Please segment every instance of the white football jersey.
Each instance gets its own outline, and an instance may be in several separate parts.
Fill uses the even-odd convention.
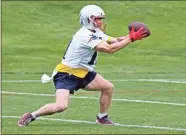
[[[94,50],[95,45],[96,46],[103,41],[107,41],[109,38],[109,36],[103,33],[101,30],[98,29],[97,28],[95,33],[83,27],[76,32],[68,46],[64,55],[63,60],[62,58],[62,63],[72,68],[80,68],[85,69],[89,71],[93,71],[98,57],[98,52]]]

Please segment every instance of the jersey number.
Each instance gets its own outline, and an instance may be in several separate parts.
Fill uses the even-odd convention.
[[[71,44],[72,40],[71,40],[68,45],[63,57],[63,59],[65,59],[65,55],[68,49],[70,44]]]
[[[90,61],[87,63],[90,65],[94,65],[96,57],[97,57],[97,52],[96,50],[92,57]]]

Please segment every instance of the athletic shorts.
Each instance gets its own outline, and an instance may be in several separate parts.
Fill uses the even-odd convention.
[[[97,73],[93,71],[94,72],[88,72],[86,76],[84,78],[80,78],[76,76],[72,75],[68,73],[63,72],[59,72],[54,76],[53,81],[56,89],[65,89],[70,90],[70,94],[74,94],[74,91],[76,91],[80,89],[81,88],[85,88],[95,77]]]

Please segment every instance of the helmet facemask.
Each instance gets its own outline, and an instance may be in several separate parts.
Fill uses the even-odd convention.
[[[107,24],[106,23],[105,16],[104,15],[96,16],[98,17],[91,15],[88,21],[88,22],[93,24],[94,28],[97,28],[104,32],[105,32]]]

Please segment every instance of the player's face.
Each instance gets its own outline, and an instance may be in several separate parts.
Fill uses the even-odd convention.
[[[105,21],[105,17],[96,17],[95,20],[95,26],[94,27],[98,28],[103,31],[105,31],[106,25]]]

